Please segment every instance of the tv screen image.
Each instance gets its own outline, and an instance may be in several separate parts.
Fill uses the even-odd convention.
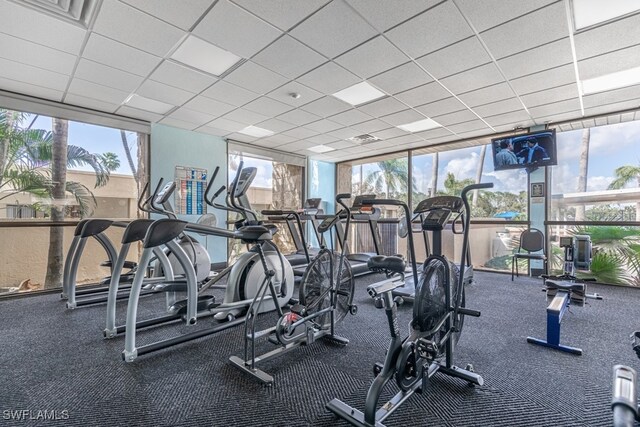
[[[492,148],[494,164],[494,170],[498,170],[522,168],[548,166],[557,164],[556,145],[556,133],[554,129],[492,139]]]

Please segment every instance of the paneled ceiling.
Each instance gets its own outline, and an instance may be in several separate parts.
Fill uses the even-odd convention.
[[[338,161],[484,136],[523,127],[571,121],[640,107],[640,84],[585,95],[579,82],[640,67],[640,13],[632,11],[612,20],[575,31],[572,0],[533,0],[216,0],[0,0],[0,89],[209,134],[330,161]],[[365,81],[383,93],[381,98],[355,106],[339,99],[332,94]],[[397,126],[431,118],[441,127],[412,133]],[[362,146],[348,138],[366,133],[380,140]],[[268,136],[254,137],[240,132],[251,126],[271,132]],[[237,63],[224,72],[216,71],[228,61]],[[318,145],[327,152],[316,154]]]

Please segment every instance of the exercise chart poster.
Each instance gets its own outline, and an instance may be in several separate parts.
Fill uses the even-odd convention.
[[[175,171],[175,179],[178,190],[175,194],[175,199],[176,213],[184,215],[202,215],[206,213],[206,204],[204,200],[204,195],[207,183],[207,170],[199,168],[180,166],[176,166]]]

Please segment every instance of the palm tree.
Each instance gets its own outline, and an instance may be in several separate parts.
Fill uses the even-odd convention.
[[[121,130],[120,132],[122,144],[125,151],[125,155],[126,155],[129,166],[135,181],[139,190],[139,178],[136,166],[135,165],[132,156],[125,131]]]
[[[432,175],[430,192],[428,194],[429,197],[432,197],[436,195],[437,189],[438,177],[439,157],[439,153],[437,152],[435,153],[434,153],[432,169]]]
[[[365,185],[373,188],[375,192],[379,194],[384,193],[386,198],[390,198],[392,194],[407,194],[408,188],[408,163],[402,159],[390,159],[382,161],[376,163],[379,169],[370,173],[366,178]],[[412,189],[416,192],[416,185],[412,182]]]
[[[626,165],[617,168],[614,172],[615,178],[611,183],[608,188],[609,190],[616,189],[620,189],[625,187],[629,183],[635,179],[639,188],[640,186],[640,165],[636,166]],[[640,202],[636,202],[636,209],[635,211],[636,221],[640,221]]]
[[[483,169],[486,153],[487,145],[483,145],[481,148],[480,157],[479,162],[477,167],[475,183],[477,184],[481,182],[482,175]],[[474,190],[473,195],[472,202],[472,206],[475,207],[477,203],[479,190]]]
[[[116,153],[111,152],[107,152],[101,155],[100,154],[101,161],[105,168],[111,172],[116,170],[122,165]]]
[[[459,181],[455,179],[454,173],[448,172],[444,182],[445,191],[442,193],[445,195],[450,195],[459,196],[461,193],[463,188],[474,183],[472,179],[467,178]]]
[[[588,160],[589,155],[590,133],[590,128],[585,128],[583,131],[582,137],[578,179],[577,192],[586,192],[587,188]],[[575,221],[585,221],[585,208],[584,203],[576,207]]]

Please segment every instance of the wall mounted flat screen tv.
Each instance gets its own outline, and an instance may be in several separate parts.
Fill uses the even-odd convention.
[[[522,168],[532,168],[544,166],[557,165],[556,134],[555,129],[539,131],[529,133],[491,139],[494,164],[494,170],[498,170]]]

